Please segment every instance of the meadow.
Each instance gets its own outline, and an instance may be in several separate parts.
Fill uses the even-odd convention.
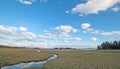
[[[49,57],[53,55],[49,52],[47,51],[42,51],[38,52],[38,50],[28,49],[24,49],[10,48],[0,48],[0,67],[7,65],[11,65],[23,62],[39,61],[41,61],[45,60]]]
[[[22,62],[39,61],[45,60],[49,57],[52,56],[52,53],[57,53],[59,57],[57,59],[50,61],[47,62],[43,67],[43,68],[36,67],[28,68],[24,68],[27,69],[120,69],[120,50],[93,50],[89,51],[81,50],[41,50],[40,52],[36,52],[39,50],[33,49],[22,49],[6,48],[0,48],[0,64],[1,66],[14,64]]]
[[[57,51],[55,52],[59,54],[59,55],[58,59],[51,61],[50,61],[46,64],[45,65],[42,69],[120,69],[120,50],[101,50],[87,51],[73,50],[70,50],[66,51]]]

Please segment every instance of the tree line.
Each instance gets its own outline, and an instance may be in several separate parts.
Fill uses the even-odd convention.
[[[27,48],[25,47],[16,47],[5,45],[0,45],[0,48]]]
[[[110,41],[112,42],[107,41],[105,42],[104,42],[96,47],[98,48],[96,49],[120,49],[120,41]]]
[[[57,47],[53,49],[76,49],[76,48],[64,47],[66,48],[59,47],[61,48]]]

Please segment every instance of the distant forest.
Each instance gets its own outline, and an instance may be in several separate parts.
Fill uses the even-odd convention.
[[[120,49],[120,41],[110,41],[112,42],[107,41],[105,42],[104,42],[100,45],[97,46],[97,49]]]
[[[5,45],[0,45],[0,48],[27,48],[25,47],[16,47]]]

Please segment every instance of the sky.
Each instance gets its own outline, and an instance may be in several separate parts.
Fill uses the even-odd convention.
[[[120,0],[1,0],[0,3],[0,44],[18,47],[28,47],[35,48],[33,47],[43,48],[49,48],[62,47],[81,48],[95,48],[100,44],[105,41],[109,41],[120,40]]]

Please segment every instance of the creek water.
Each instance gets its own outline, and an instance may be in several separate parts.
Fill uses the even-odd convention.
[[[38,67],[42,68],[43,67],[46,62],[47,64],[47,61],[53,60],[57,58],[59,56],[57,54],[53,54],[53,56],[48,58],[47,60],[38,62],[33,62],[25,63],[21,63],[9,66],[4,66],[0,69],[21,69],[33,67]]]

